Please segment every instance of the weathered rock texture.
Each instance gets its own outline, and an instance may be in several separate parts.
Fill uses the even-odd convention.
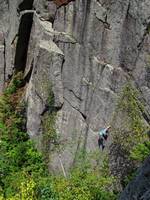
[[[31,0],[0,0],[0,56],[1,60],[0,65],[0,88],[3,88],[4,82],[8,80],[15,70],[24,72],[27,82],[27,90],[26,94],[27,108],[27,129],[29,134],[32,138],[40,140],[42,133],[41,121],[48,104],[49,93],[52,87],[55,99],[55,107],[57,110],[57,131],[61,141],[65,141],[64,147],[62,148],[61,153],[65,168],[70,167],[76,160],[78,152],[83,148],[89,152],[93,151],[97,149],[97,138],[96,134],[98,129],[111,122],[111,118],[120,92],[129,79],[130,79],[139,90],[145,103],[145,108],[150,109],[150,38],[149,34],[150,30],[150,1],[148,0],[86,0],[65,1]],[[60,170],[58,155],[55,151],[51,156],[51,160],[50,167]],[[149,124],[149,118],[146,119]]]
[[[137,171],[137,175],[134,179],[134,180],[130,182],[121,195],[119,199],[120,200],[149,200],[150,198],[150,156],[145,162],[141,168]]]

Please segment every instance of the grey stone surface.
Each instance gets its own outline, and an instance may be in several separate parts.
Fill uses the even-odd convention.
[[[63,102],[63,96],[62,94],[63,92],[61,74],[61,68],[63,60],[63,54],[59,48],[51,41],[40,40],[39,43],[36,48],[35,58],[33,64],[33,70],[31,76],[30,81],[28,85],[26,98],[27,98],[28,105],[27,114],[27,127],[29,134],[31,137],[35,137],[36,135],[40,135],[42,130],[41,123],[42,114],[48,104],[48,98],[52,89],[54,91],[55,101],[55,105],[56,107],[60,107]]]
[[[6,68],[5,72],[6,80],[8,80],[8,76],[11,75],[12,75],[14,67],[15,57],[16,48],[17,44],[18,36],[19,22],[19,18],[17,10],[18,6],[21,2],[22,1],[12,0],[14,1],[9,1],[8,10],[8,14],[5,15],[8,16],[8,24],[6,24],[7,28],[6,37],[5,36],[6,44]]]
[[[2,91],[4,85],[5,67],[5,61],[6,63],[4,56],[5,56],[6,42],[6,38],[5,38],[7,33],[9,24],[8,23],[9,16],[8,13],[8,2],[4,0],[1,0],[0,3],[0,20],[1,18],[0,23],[0,91]]]
[[[134,81],[143,93],[143,96],[147,102],[147,109],[149,106],[149,88],[145,77],[149,78],[145,63],[145,56],[148,56],[149,52],[149,34],[145,32],[149,22],[149,10],[150,6],[148,1],[97,1],[86,1],[76,0],[78,1],[72,2],[65,7],[61,7],[57,11],[53,26],[55,31],[64,32],[76,39],[76,44],[69,44],[65,42],[56,42],[59,48],[64,52],[65,58],[62,71],[64,90],[64,100],[68,102],[68,105],[73,107],[75,111],[78,111],[79,115],[82,114],[89,130],[86,129],[84,134],[87,139],[87,149],[94,151],[97,147],[95,142],[96,140],[95,132],[100,128],[111,122],[116,103],[120,92],[125,83],[130,79]],[[67,126],[67,130],[60,129],[62,135],[68,132],[75,128],[68,123]],[[64,102],[65,107],[61,107],[65,113],[66,107]],[[76,118],[77,124],[81,123]],[[142,41],[141,48],[139,47],[141,42]]]
[[[54,21],[57,8],[56,4],[52,1],[46,0],[37,0],[35,1],[34,2],[34,6],[37,12],[40,16],[41,17],[45,20],[52,22]]]

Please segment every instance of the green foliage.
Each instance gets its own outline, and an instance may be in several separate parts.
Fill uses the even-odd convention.
[[[32,178],[31,179],[27,179],[23,182],[21,182],[20,189],[20,195],[19,195],[22,200],[27,200],[36,199],[35,194],[35,192],[36,184]]]
[[[147,142],[136,145],[132,150],[131,153],[130,157],[131,155],[131,159],[133,159],[139,161],[144,161],[150,154],[150,143],[148,140]]]
[[[103,173],[103,171],[101,168],[101,172],[97,169],[87,168],[82,171],[80,168],[75,168],[70,175],[71,176],[67,179],[66,179],[62,177],[58,177],[55,179],[55,183],[56,191],[58,192],[59,198],[61,200],[111,200],[109,199],[115,200],[117,197],[112,189],[112,185],[114,181],[113,177],[107,175],[106,177]]]
[[[43,122],[43,135],[44,141],[46,144],[46,146],[51,143],[56,143],[57,141],[57,135],[55,127],[56,113],[54,112],[50,113],[51,114],[47,113],[46,113],[43,118],[42,120]]]
[[[143,161],[150,153],[148,142],[148,138],[145,133],[147,129],[146,123],[145,122],[143,118],[143,113],[145,113],[146,112],[143,104],[141,103],[140,98],[140,94],[138,90],[130,83],[128,83],[123,89],[117,105],[116,112],[115,112],[112,124],[113,130],[112,129],[113,141],[114,145],[118,147],[120,155],[124,155],[124,161],[126,166],[126,174],[124,174],[124,177],[119,177],[120,180],[123,187],[134,177],[136,169],[141,161]]]
[[[55,151],[53,150],[59,149],[59,139],[56,131],[55,124],[56,117],[56,113],[54,110],[52,113],[46,112],[48,113],[45,113],[42,119],[43,134],[42,137],[42,152],[44,159],[45,163],[47,163],[47,165],[50,161],[50,152]]]
[[[44,114],[42,118],[42,133],[43,131],[42,138],[42,150],[45,162],[47,163],[50,162],[50,152],[54,151],[54,150],[58,149],[60,150],[59,138],[57,133],[56,130],[55,124],[56,118],[56,109],[54,105],[54,94],[52,90],[52,84],[51,84],[47,87],[47,91],[49,95],[48,97],[47,104],[47,110]]]
[[[93,168],[90,162],[88,153],[87,155],[86,155],[81,152],[79,162],[79,166],[78,164],[72,169],[68,179],[66,179],[62,177],[56,177],[55,182],[57,191],[60,199],[69,200],[74,200],[72,199],[81,200],[83,199],[88,200],[108,200],[110,199],[115,200],[117,197],[113,189],[113,184],[115,183],[115,179],[110,174],[108,163],[108,159],[106,156],[103,163],[101,166],[98,165]],[[80,162],[80,161],[82,160],[82,166]]]
[[[53,191],[51,186],[52,184],[50,180],[48,181],[49,176],[47,171],[41,154],[35,149],[34,144],[30,141],[28,136],[24,129],[24,119],[22,113],[22,105],[20,105],[17,93],[18,92],[17,88],[20,87],[21,83],[20,81],[13,80],[10,84],[7,89],[4,93],[0,98],[0,189],[3,196],[1,194],[1,198],[12,200],[29,199],[31,200],[42,199],[44,194],[47,195],[47,200],[55,196],[55,192]],[[16,90],[13,89],[15,84]],[[15,98],[15,102],[13,101]]]
[[[140,101],[139,98],[139,94],[137,90],[130,84],[132,83],[128,83],[124,88],[123,90],[117,106],[116,113],[114,117],[113,122],[115,121],[120,122],[119,127],[120,128],[114,128],[113,133],[113,138],[116,143],[121,144],[122,148],[128,152],[130,152],[134,146],[146,140],[145,131],[147,128],[144,123],[142,114],[144,111],[144,107]],[[122,120],[120,121],[121,118]]]
[[[15,75],[13,77],[10,83],[9,84],[9,88],[8,86],[4,92],[5,95],[10,95],[16,92],[19,87],[23,84],[23,76],[22,72],[20,72]]]

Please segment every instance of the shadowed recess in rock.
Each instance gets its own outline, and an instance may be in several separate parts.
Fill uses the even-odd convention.
[[[27,13],[22,16],[19,28],[18,35],[18,40],[16,49],[15,62],[15,70],[18,71],[24,71],[26,65],[27,55],[28,46],[31,30],[32,25],[33,21],[33,13]],[[32,10],[33,0],[24,0],[18,7],[19,12],[25,10]]]
[[[32,9],[33,1],[35,0],[25,0],[18,6],[19,10],[19,11],[28,10]]]
[[[33,14],[32,13],[28,13],[26,14],[22,17],[19,29],[19,33],[18,36],[19,36],[16,49],[15,62],[15,70],[18,71],[22,71],[20,70],[24,71],[26,64],[27,54],[28,44],[30,36],[31,29],[32,25]]]

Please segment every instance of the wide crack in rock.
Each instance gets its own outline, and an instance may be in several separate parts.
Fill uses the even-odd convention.
[[[26,66],[27,57],[27,53],[28,49],[30,36],[33,20],[33,13],[24,13],[26,14],[22,15],[19,28],[18,35],[18,39],[16,48],[15,61],[15,70],[18,71],[24,71]],[[20,13],[21,11],[30,10],[32,9],[33,4],[33,0],[24,0],[18,7],[18,12]]]
[[[19,35],[16,49],[15,62],[15,69],[18,71],[22,70],[23,72],[25,69],[27,57],[27,54],[28,46],[30,35],[33,19],[33,15],[32,13],[28,13],[24,15],[23,15],[21,19],[21,22],[19,28],[18,37]]]

